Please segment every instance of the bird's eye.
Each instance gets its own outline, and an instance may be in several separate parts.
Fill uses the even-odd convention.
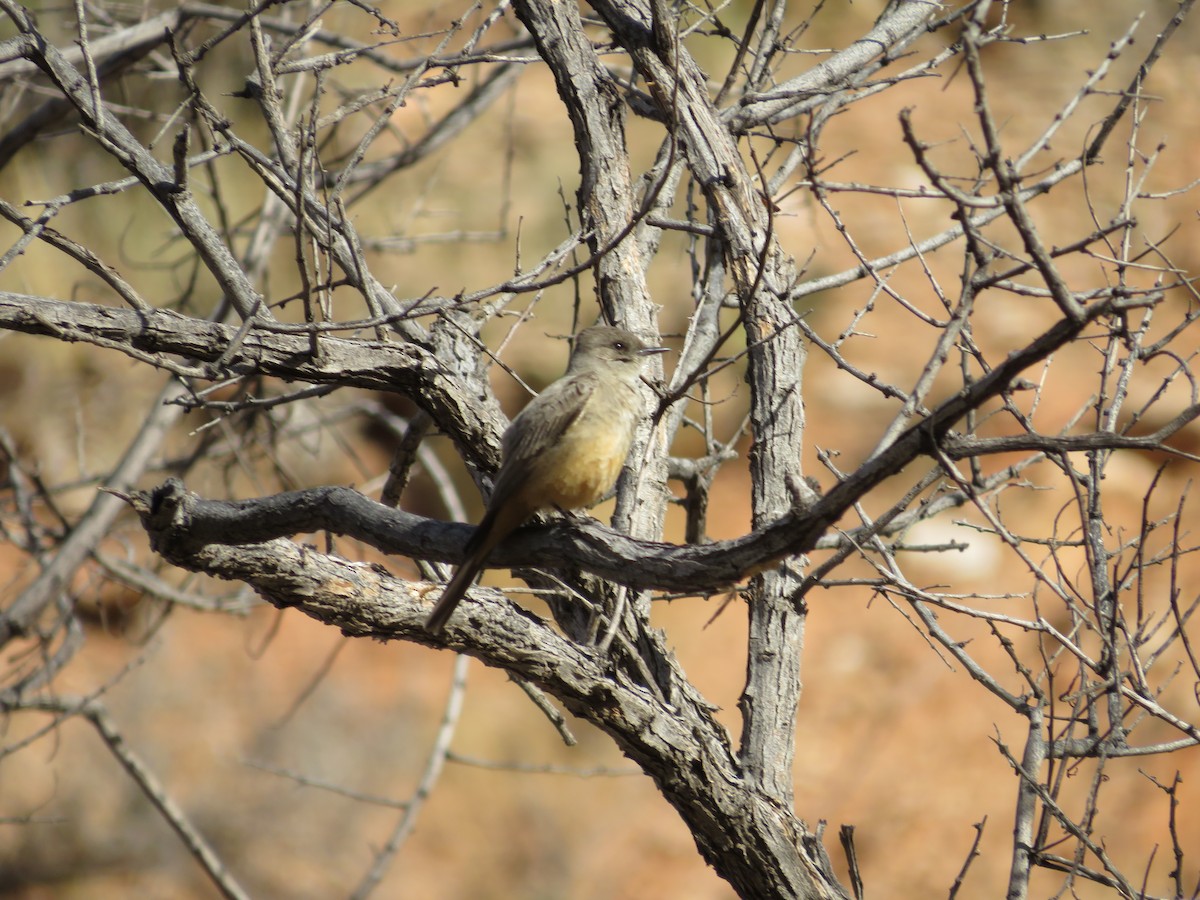
[[[618,340],[614,342],[613,347],[618,350],[623,350],[627,349],[626,342]]]

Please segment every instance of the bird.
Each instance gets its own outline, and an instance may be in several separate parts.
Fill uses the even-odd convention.
[[[512,421],[502,437],[502,460],[485,513],[465,549],[465,558],[444,589],[426,622],[426,630],[439,635],[495,546],[538,511],[550,509],[573,510],[588,507],[599,501],[615,483],[628,455],[637,425],[645,411],[639,380],[648,356],[667,351],[666,347],[650,346],[631,331],[609,325],[595,325],[578,333],[565,374],[532,400]]]

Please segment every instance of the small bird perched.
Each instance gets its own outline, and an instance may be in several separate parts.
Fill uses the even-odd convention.
[[[548,508],[580,509],[598,502],[615,482],[627,457],[644,405],[638,382],[647,356],[666,351],[666,347],[650,347],[630,331],[600,324],[578,334],[566,374],[533,399],[512,422],[502,437],[502,461],[486,511],[466,548],[466,558],[450,580],[425,624],[432,633],[440,633],[494,547],[535,513]]]

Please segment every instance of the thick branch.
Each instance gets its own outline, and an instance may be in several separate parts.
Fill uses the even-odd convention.
[[[891,3],[872,30],[846,48],[799,76],[789,80],[767,92],[743,96],[739,105],[726,111],[724,117],[730,130],[738,134],[762,124],[776,123],[796,115],[807,106],[815,105],[814,99],[849,87],[861,80],[873,62],[884,62],[896,56],[916,39],[926,33],[929,21],[943,5],[933,0],[898,0]]]
[[[678,137],[696,182],[704,192],[716,230],[713,237],[734,281],[749,343],[750,422],[755,439],[750,452],[753,520],[757,527],[779,516],[789,505],[788,479],[799,478],[804,419],[801,389],[804,348],[788,298],[795,281],[795,265],[773,233],[771,214],[735,140],[709,96],[704,73],[679,40],[665,6],[595,1],[593,5],[631,56],[672,134]],[[741,754],[754,780],[782,804],[792,803],[792,764],[800,687],[799,666],[804,620],[791,601],[800,583],[797,573],[784,570],[763,573],[752,585],[747,684],[740,701],[744,723]]]
[[[350,562],[280,540],[240,548],[192,541],[195,505],[181,491],[132,498],[159,551],[176,565],[246,582],[276,607],[296,609],[351,636],[411,640],[458,649],[534,683],[562,702],[571,712],[607,731],[625,754],[647,772],[690,827],[703,854],[739,885],[775,883],[783,871],[794,875],[798,866],[807,889],[798,893],[781,890],[771,896],[841,897],[823,856],[809,844],[802,822],[748,784],[730,749],[724,728],[712,717],[711,709],[688,684],[677,664],[657,676],[666,680],[662,691],[653,690],[595,647],[574,643],[526,616],[513,615],[510,606],[481,599],[467,605],[464,616],[451,621],[445,638],[435,637],[423,628],[427,610],[413,585],[394,580],[376,565]]]
[[[485,417],[471,390],[449,372],[435,356],[420,346],[324,336],[318,342],[320,357],[312,358],[310,336],[265,325],[251,329],[237,342],[237,329],[166,310],[129,310],[5,292],[0,292],[0,329],[53,337],[66,342],[82,341],[123,352],[135,358],[194,377],[216,379],[249,375],[267,375],[282,379],[404,393],[429,412],[449,432],[463,434],[462,446],[473,453],[475,461],[495,459],[483,450],[496,447],[504,422]],[[213,364],[209,366],[175,366],[169,356]]]

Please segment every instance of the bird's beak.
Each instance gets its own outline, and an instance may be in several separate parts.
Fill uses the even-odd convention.
[[[650,347],[644,348],[638,351],[638,355],[645,356],[655,355],[667,352],[670,348],[662,346]]]

